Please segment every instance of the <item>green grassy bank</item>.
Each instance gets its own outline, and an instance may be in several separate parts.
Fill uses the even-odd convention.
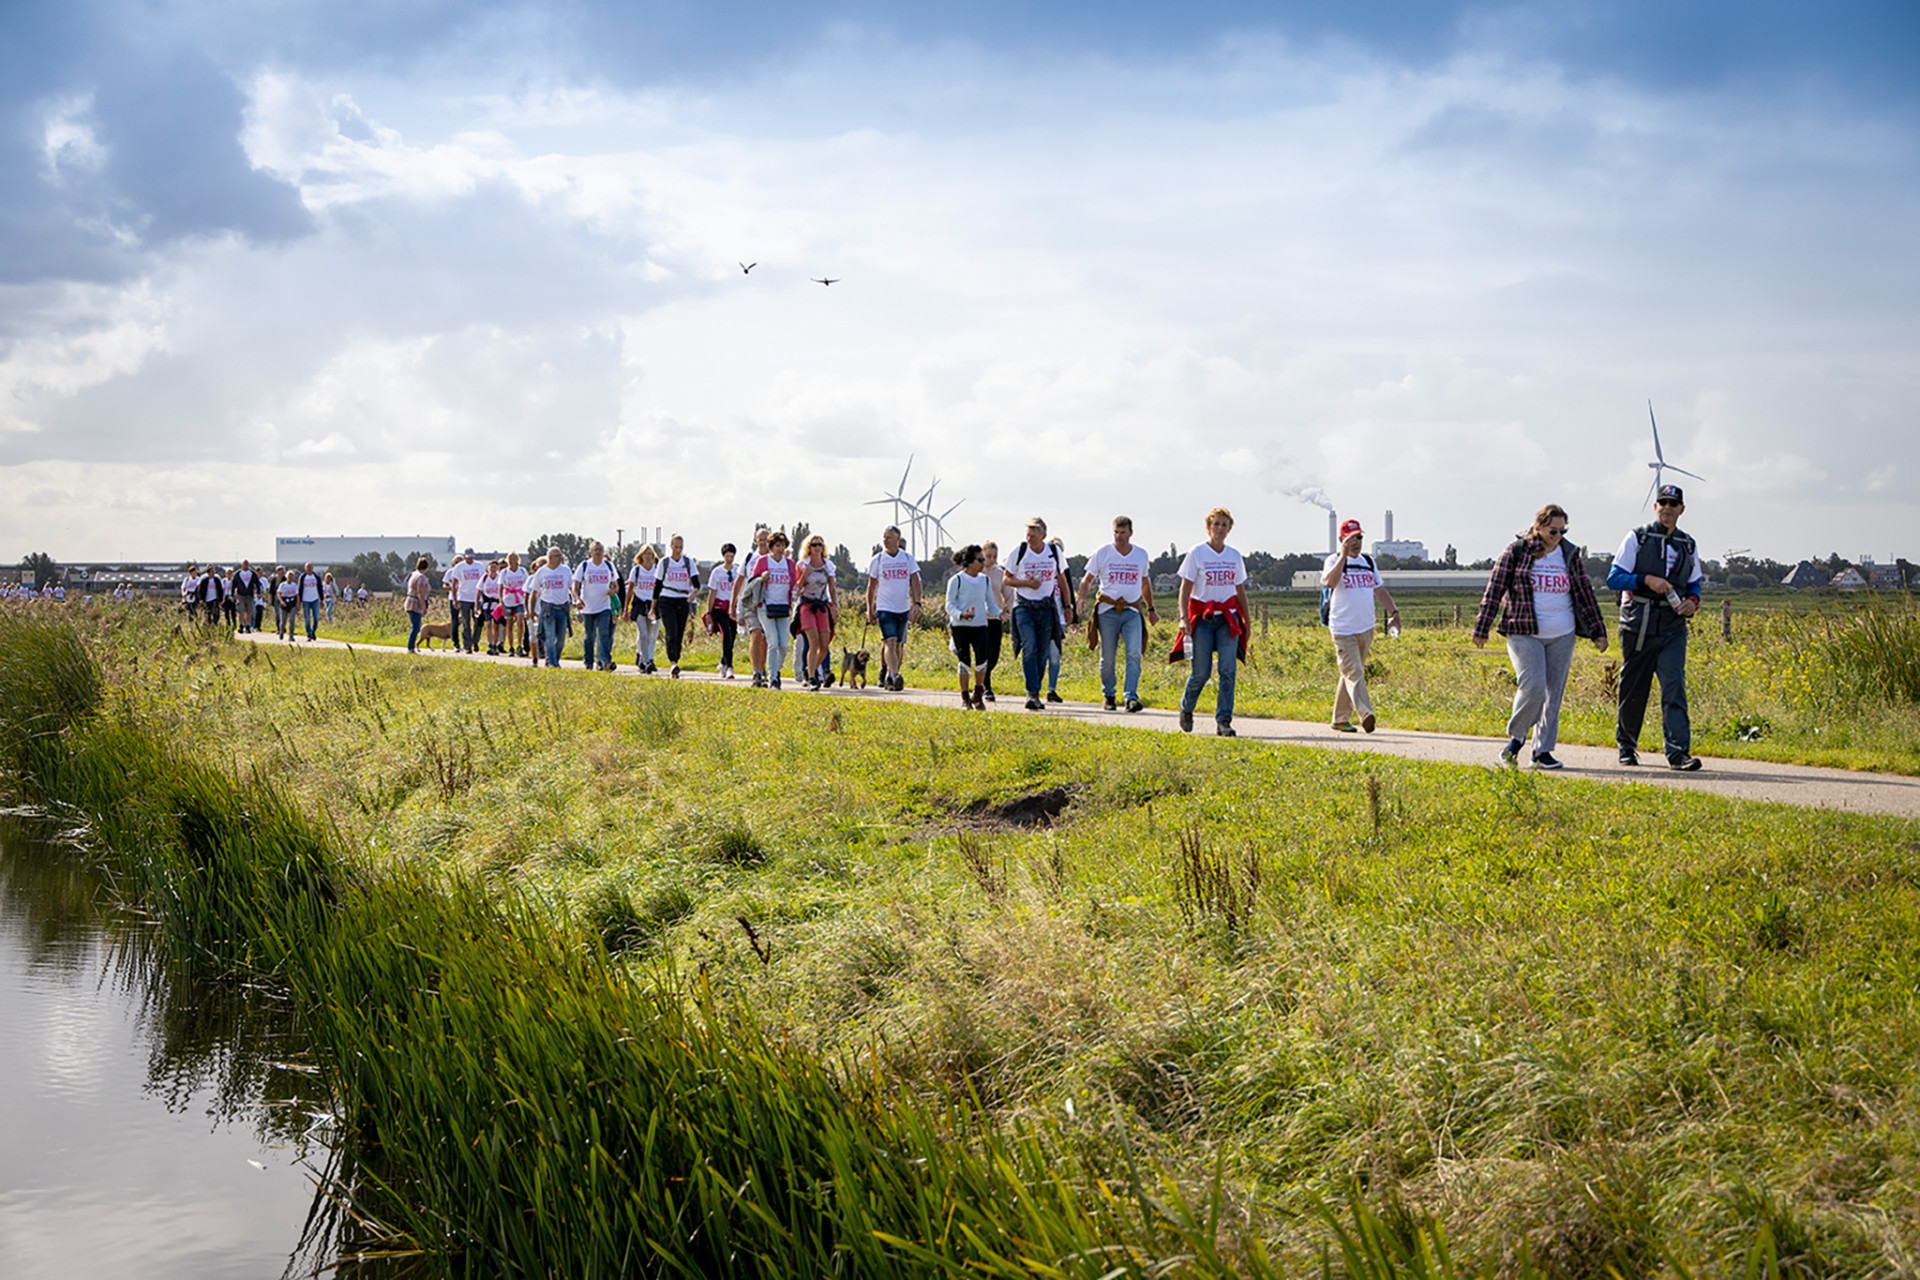
[[[1372,1253],[1335,1273],[1419,1274],[1388,1260],[1431,1216],[1463,1273],[1743,1275],[1768,1246],[1782,1275],[1910,1275],[1919,1245],[1920,835],[1912,825],[1533,776],[1044,722],[554,673],[210,642],[124,617],[75,631],[17,614],[0,644],[0,700],[15,786],[82,806],[73,823],[130,864],[128,891],[181,906],[180,938],[299,991],[363,1160],[358,1190],[382,1222],[469,1270],[1049,1274],[1260,1273],[1269,1255],[1298,1275],[1336,1238],[1312,1207],[1358,1186],[1384,1224]]]
[[[1730,639],[1715,608],[1703,615],[1690,640],[1689,689],[1695,751],[1701,754],[1910,773],[1920,772],[1920,622],[1909,602],[1863,596],[1820,598],[1750,592],[1735,605]],[[1401,601],[1409,623],[1401,638],[1378,640],[1369,665],[1370,686],[1383,721],[1393,727],[1497,736],[1503,732],[1515,688],[1503,642],[1496,634],[1484,649],[1474,649],[1467,634],[1478,600],[1455,593],[1425,593]],[[1256,629],[1251,666],[1241,667],[1236,708],[1241,715],[1317,721],[1329,720],[1336,675],[1334,656],[1310,593],[1289,593],[1256,601],[1265,621]],[[1583,641],[1576,654],[1563,709],[1562,738],[1570,743],[1612,744],[1619,649],[1601,654]],[[405,644],[406,616],[389,604],[345,607],[328,635],[358,643]],[[1141,682],[1142,697],[1155,706],[1175,706],[1188,669],[1163,662],[1174,636],[1170,622],[1157,627]],[[909,647],[908,680],[918,687],[947,688],[953,679],[943,633],[929,626],[916,633]],[[1101,696],[1097,655],[1075,638],[1064,655],[1060,689],[1069,699],[1095,701]],[[712,670],[718,663],[718,642],[696,633],[686,663],[691,669]],[[1017,694],[1022,686],[1018,662],[1009,651],[996,679],[998,690]],[[631,659],[632,630],[622,623],[614,652]],[[1658,745],[1657,701],[1643,745]],[[858,623],[839,643],[859,643]],[[734,665],[749,668],[743,644]],[[580,655],[577,638],[567,656]]]

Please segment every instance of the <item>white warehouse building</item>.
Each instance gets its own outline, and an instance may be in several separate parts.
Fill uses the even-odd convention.
[[[456,552],[456,541],[453,536],[414,535],[401,537],[376,536],[372,537],[277,537],[275,551],[269,564],[296,565],[310,562],[320,566],[351,563],[357,556],[371,552],[385,558],[389,553],[405,558],[424,553],[433,556],[438,565],[444,566],[450,563]]]

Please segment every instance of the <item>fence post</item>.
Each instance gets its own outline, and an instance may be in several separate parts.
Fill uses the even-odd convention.
[[[1271,605],[1262,605],[1260,621],[1261,626],[1260,637],[1263,643],[1266,641],[1271,609]]]
[[[1731,600],[1723,598],[1721,612],[1722,633],[1724,641],[1730,641],[1733,635]]]
[[[1457,602],[1453,604],[1452,613],[1452,623],[1454,627],[1458,627],[1462,624],[1461,607]]]

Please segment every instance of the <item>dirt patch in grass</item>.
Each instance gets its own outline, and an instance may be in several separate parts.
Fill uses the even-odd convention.
[[[962,810],[962,814],[976,825],[991,826],[1009,826],[1029,829],[1054,826],[1070,804],[1077,788],[1066,784],[1024,794],[1003,802],[979,800]]]

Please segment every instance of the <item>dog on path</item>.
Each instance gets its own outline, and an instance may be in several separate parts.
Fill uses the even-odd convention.
[[[842,686],[863,689],[867,686],[868,680],[867,673],[870,659],[868,650],[844,650],[840,670],[839,681]]]
[[[431,649],[433,640],[437,639],[446,641],[451,645],[453,638],[453,625],[450,621],[442,623],[423,623],[418,640],[420,647]]]

